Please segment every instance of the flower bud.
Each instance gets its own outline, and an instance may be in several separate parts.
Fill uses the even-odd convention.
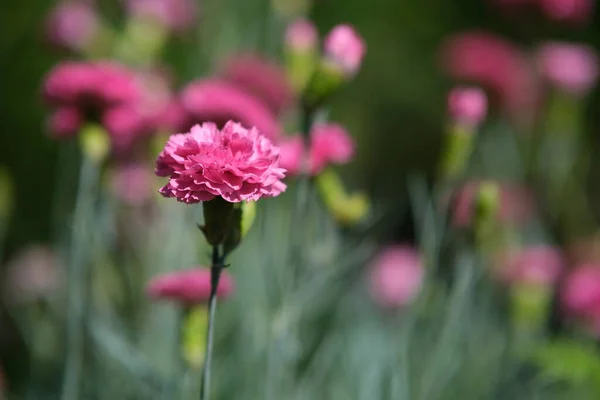
[[[468,129],[475,129],[484,119],[487,112],[487,98],[484,92],[478,88],[472,88],[460,87],[452,90],[448,98],[448,111],[452,121]]]
[[[287,29],[285,39],[285,53],[287,73],[291,83],[297,93],[301,93],[309,81],[314,72],[318,57],[318,34],[314,25],[309,20],[300,19],[290,25]]]
[[[83,128],[79,137],[80,141],[80,144],[83,154],[95,163],[101,163],[109,153],[110,149],[110,140],[106,131],[100,125],[88,125]]]
[[[333,65],[340,69],[348,77],[354,76],[358,71],[361,65],[365,52],[365,45],[361,36],[356,32],[352,26],[348,25],[338,25],[326,36],[324,46],[325,58]]]

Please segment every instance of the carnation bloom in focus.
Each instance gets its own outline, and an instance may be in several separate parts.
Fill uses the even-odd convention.
[[[126,9],[131,14],[138,18],[145,18],[154,20],[164,26],[174,31],[184,31],[192,28],[196,20],[197,9],[195,0],[125,0]]]
[[[316,49],[318,42],[318,33],[314,25],[311,21],[304,19],[298,19],[287,27],[285,35],[285,43],[287,48],[295,52],[306,52]]]
[[[376,302],[385,307],[395,307],[407,305],[417,296],[421,289],[424,276],[424,272],[420,256],[414,248],[402,245],[394,245],[383,250],[377,257],[370,266],[370,293]]]
[[[360,67],[366,51],[366,46],[361,36],[356,32],[352,26],[348,25],[338,25],[331,30],[325,38],[324,43],[324,51],[326,59],[334,65],[339,66],[345,74],[351,76],[357,73]]]
[[[230,82],[214,79],[195,81],[186,87],[181,96],[182,105],[192,123],[213,122],[222,127],[228,120],[238,121],[246,126],[256,126],[262,134],[272,139],[279,135],[280,129],[277,121],[266,105],[254,96],[249,94]]]
[[[90,1],[65,0],[60,2],[51,12],[46,22],[46,36],[49,42],[56,46],[70,50],[77,51],[85,50],[94,41],[100,30],[100,23],[97,13]]]
[[[150,297],[154,299],[163,299],[176,301],[185,305],[191,305],[204,303],[208,301],[210,297],[211,285],[211,272],[209,268],[197,267],[192,269],[172,272],[154,277],[147,285],[147,292]],[[217,296],[223,299],[231,296],[234,290],[234,286],[233,279],[227,271],[223,270],[221,274],[217,290]]]
[[[117,166],[112,175],[111,186],[114,195],[125,203],[136,206],[144,203],[151,198],[153,191],[153,176],[148,168],[144,164],[131,163]]]
[[[452,119],[457,123],[471,127],[476,127],[484,120],[487,112],[487,98],[484,92],[480,88],[462,87],[454,88],[448,97],[448,111]]]
[[[552,42],[544,45],[540,48],[537,54],[537,58],[538,66],[543,77],[554,86],[566,92],[576,95],[584,95],[591,90],[596,83],[599,75],[598,57],[594,50],[587,46],[564,43]]]
[[[223,67],[221,74],[224,80],[233,84],[238,88],[255,97],[268,107],[271,112],[275,115],[279,115],[282,111],[287,109],[293,104],[293,92],[284,70],[279,66],[264,58],[258,55],[248,54],[235,56],[228,60]]]
[[[600,265],[594,264],[583,264],[572,271],[567,278],[562,288],[561,295],[562,303],[565,310],[568,314],[580,320],[586,324],[594,334],[600,335]]]
[[[354,155],[355,149],[354,142],[343,126],[336,124],[315,124],[310,133],[310,148],[308,152],[306,166],[311,175],[315,175],[319,173],[330,164],[344,164],[349,162]],[[303,168],[304,158],[304,147],[302,139],[298,135],[284,140],[280,143],[281,155],[280,164],[291,174],[297,174],[301,172]]]
[[[500,185],[500,192],[499,207],[497,217],[502,222],[512,224],[521,224],[530,219],[534,212],[534,201],[532,193],[524,187],[514,184],[504,183]],[[478,191],[480,187],[481,182],[469,182],[462,187],[457,194],[453,217],[453,221],[457,226],[465,227],[470,225],[475,213],[475,202]]]
[[[14,256],[8,263],[2,282],[7,301],[11,303],[26,303],[36,301],[40,299],[48,298],[59,290],[62,284],[61,263],[53,250],[45,246],[39,245],[34,245],[23,249]]]
[[[285,169],[279,167],[279,149],[273,145],[269,139],[261,134],[257,128],[246,129],[243,125],[229,121],[221,130],[212,122],[194,126],[189,133],[172,135],[156,161],[156,175],[169,178],[168,183],[159,190],[164,197],[175,197],[179,202],[194,203],[211,200],[218,196],[232,203],[276,196],[286,189],[286,185],[281,182],[285,175]]]
[[[537,87],[533,68],[528,59],[520,50],[502,38],[486,32],[475,31],[457,34],[449,38],[443,45],[441,50],[444,68],[449,75],[456,79],[479,84],[492,91],[504,109],[519,115],[526,114],[535,108],[538,98]]]
[[[564,260],[559,250],[549,246],[531,246],[515,251],[510,252],[501,256],[497,268],[498,277],[507,283],[546,286],[551,286],[557,281],[564,267]]]

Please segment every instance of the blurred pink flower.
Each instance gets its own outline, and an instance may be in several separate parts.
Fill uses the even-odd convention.
[[[504,109],[519,115],[533,111],[537,105],[538,95],[533,67],[526,56],[519,49],[502,38],[489,33],[478,31],[472,31],[453,35],[444,43],[441,50],[444,69],[453,78],[481,85],[493,92]]]
[[[151,198],[154,192],[153,181],[153,175],[149,169],[144,165],[140,163],[128,163],[130,164],[120,165],[115,168],[112,175],[111,186],[114,196],[118,198],[125,203],[134,206],[138,206],[143,204]]]
[[[578,25],[582,24],[590,20],[593,16],[594,2],[593,0],[538,0],[542,11],[551,19],[557,21],[571,23]]]
[[[335,65],[338,65],[342,71],[351,76],[357,73],[360,67],[366,51],[366,46],[362,37],[356,32],[352,26],[348,25],[338,25],[331,30],[324,39],[324,50],[326,58]]]
[[[217,195],[230,202],[238,202],[276,196],[286,189],[286,185],[281,182],[285,175],[285,170],[279,167],[279,149],[273,145],[269,139],[259,133],[257,128],[246,129],[240,124],[229,121],[220,131],[214,123],[193,126],[190,133],[172,135],[156,161],[156,172],[158,176],[169,177],[169,181],[160,191],[164,197],[176,197],[179,202],[194,203],[211,200]]]
[[[588,46],[565,43],[551,42],[540,47],[537,54],[537,58],[538,66],[543,77],[548,80],[551,84],[560,89],[575,95],[584,95],[591,90],[598,80],[599,70],[599,62],[598,57],[594,50]]]
[[[49,131],[54,138],[67,138],[76,135],[80,128],[83,122],[82,116],[78,109],[74,107],[67,106],[65,107],[60,107],[52,113],[49,119]]]
[[[46,36],[50,43],[59,47],[74,51],[82,51],[94,41],[100,29],[100,22],[96,10],[91,2],[82,0],[65,0],[58,3],[54,9],[50,13],[46,22]]]
[[[303,139],[297,135],[296,136],[283,139],[278,144],[280,151],[280,158],[279,163],[282,168],[286,169],[286,175],[297,175],[301,170],[304,151]]]
[[[46,246],[38,245],[33,245],[20,250],[9,262],[6,268],[5,276],[2,282],[4,286],[4,290],[7,297],[7,301],[17,303],[27,303],[50,297],[59,290],[62,284],[61,263],[54,251]]]
[[[138,18],[148,18],[156,21],[166,27],[174,31],[184,31],[193,27],[196,22],[197,7],[195,0],[125,0],[126,11]]]
[[[551,286],[556,282],[565,266],[565,261],[560,251],[552,247],[543,246],[534,246],[510,252],[501,256],[497,268],[497,273],[502,280],[508,283],[520,283],[547,286]]]
[[[424,276],[424,271],[420,256],[416,250],[411,247],[403,245],[395,245],[387,248],[382,251],[370,266],[370,291],[373,298],[380,305],[386,307],[395,307],[404,306],[410,303],[420,292]]]
[[[498,219],[502,222],[512,224],[520,224],[524,223],[532,217],[535,208],[533,194],[525,187],[514,184],[506,183],[500,184],[500,194],[498,215]],[[462,187],[457,195],[453,218],[453,222],[458,226],[465,227],[471,225],[475,210],[475,200],[480,183],[475,181],[466,184]]]
[[[223,67],[222,75],[223,79],[234,84],[240,89],[255,97],[261,101],[271,110],[274,115],[278,115],[283,111],[289,108],[293,102],[293,91],[285,72],[281,67],[258,55],[248,54],[243,55],[239,55],[228,60]]]
[[[294,52],[302,52],[311,51],[317,48],[319,39],[317,30],[314,24],[309,20],[301,18],[293,22],[287,27],[285,35],[285,44],[288,49]]]
[[[135,105],[123,105],[125,106],[113,107],[106,110],[102,117],[102,123],[111,136],[113,148],[117,153],[121,153],[130,149],[136,140],[145,133],[147,129],[146,120]]]
[[[487,98],[485,92],[479,88],[469,87],[459,87],[452,90],[448,97],[448,111],[451,117],[455,122],[466,125],[470,127],[476,127],[485,119],[487,111]]]
[[[564,309],[568,314],[583,322],[595,335],[600,335],[600,265],[594,264],[582,264],[570,273],[562,287],[561,294],[561,298]]]
[[[154,277],[147,285],[147,292],[149,296],[154,299],[163,299],[176,301],[185,305],[190,305],[208,302],[210,297],[211,281],[211,272],[209,268],[197,267],[192,269],[172,272]],[[231,296],[234,291],[234,283],[230,274],[225,269],[221,274],[219,284],[217,288],[217,297],[224,299]]]
[[[182,93],[181,98],[183,107],[189,115],[192,122],[215,122],[220,128],[229,120],[238,121],[248,127],[256,126],[262,134],[272,139],[276,138],[280,132],[278,122],[267,107],[253,96],[245,92],[233,84],[222,80],[210,79],[193,82],[186,87]]]

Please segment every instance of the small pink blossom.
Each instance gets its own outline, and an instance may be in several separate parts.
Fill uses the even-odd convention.
[[[512,113],[519,115],[534,110],[537,105],[538,97],[538,91],[533,67],[525,54],[519,49],[504,39],[486,32],[475,31],[457,34],[449,38],[443,45],[441,50],[444,70],[453,78],[478,84],[492,91],[502,107]]]
[[[594,4],[594,0],[538,0],[542,11],[551,19],[557,21],[571,23],[576,25],[580,25],[585,23],[591,19],[593,15]]]
[[[193,82],[186,87],[182,93],[181,98],[183,107],[194,122],[215,122],[220,128],[229,120],[238,121],[246,126],[255,126],[264,135],[272,139],[279,136],[280,129],[277,121],[266,105],[252,96],[231,83],[220,80],[211,79]]]
[[[71,137],[77,134],[83,123],[83,119],[81,114],[77,108],[68,106],[59,108],[53,112],[49,119],[49,131],[54,138],[64,138]]]
[[[498,273],[500,278],[507,283],[515,283],[548,286],[553,285],[558,279],[565,266],[563,257],[560,251],[552,247],[546,246],[532,246],[505,254],[501,256],[498,266]]]
[[[32,302],[39,299],[48,298],[59,290],[62,284],[61,266],[61,262],[53,250],[45,246],[39,245],[34,245],[25,248],[16,254],[14,258],[9,261],[6,269],[5,276],[2,280],[4,287],[4,291],[9,302],[22,303]]]
[[[348,25],[338,25],[331,30],[324,40],[324,50],[326,58],[335,65],[338,65],[347,75],[351,76],[357,73],[360,67],[366,51],[366,46],[362,37],[356,32],[352,26]]]
[[[257,128],[246,129],[240,124],[229,121],[220,131],[213,122],[194,126],[189,133],[172,135],[156,161],[156,175],[169,178],[169,182],[159,191],[164,197],[176,197],[179,202],[192,203],[211,200],[218,196],[230,202],[238,202],[276,196],[286,189],[286,185],[281,182],[285,175],[285,170],[279,167],[279,149],[273,145],[269,139],[259,133]]]
[[[304,52],[316,50],[318,43],[318,33],[316,27],[311,21],[304,19],[299,19],[288,25],[285,35],[285,42],[287,48],[294,52]]]
[[[450,115],[453,120],[461,124],[471,127],[476,127],[485,119],[487,111],[487,98],[484,91],[478,88],[464,87],[460,87],[452,90],[448,98],[448,110]]]
[[[561,298],[563,307],[568,314],[583,322],[590,330],[594,334],[600,336],[600,265],[594,264],[583,264],[571,272],[567,278],[561,290]]]
[[[147,284],[147,292],[149,296],[154,299],[163,299],[176,301],[185,305],[199,304],[208,302],[210,297],[211,285],[211,272],[209,268],[197,267],[192,269],[172,272],[155,277]],[[230,297],[234,291],[233,277],[224,269],[221,274],[219,283],[217,287],[217,297],[224,299]]]
[[[147,18],[152,19],[166,27],[174,31],[185,31],[193,27],[196,21],[197,8],[195,0],[125,0],[126,9],[131,14],[139,18]]]
[[[274,115],[278,115],[283,111],[289,108],[293,102],[293,91],[285,72],[280,66],[258,55],[250,54],[239,55],[228,60],[223,67],[222,75],[223,79],[234,84],[240,89],[249,94],[254,96],[269,108]]]
[[[111,183],[111,188],[114,195],[125,203],[134,206],[138,206],[147,202],[152,196],[154,192],[153,183],[154,178],[151,172],[145,165],[137,163],[129,163],[131,164],[120,165],[113,171]]]
[[[382,306],[387,307],[400,307],[409,304],[420,292],[424,277],[424,270],[422,264],[421,258],[415,249],[404,245],[395,245],[384,249],[370,266],[370,291],[374,300]]]
[[[497,217],[501,222],[511,224],[521,224],[529,220],[532,216],[534,212],[534,199],[532,193],[524,187],[515,184],[505,183],[500,184],[500,191],[499,208]],[[461,188],[457,195],[453,218],[455,224],[462,227],[469,226],[472,222],[475,210],[475,201],[481,183],[475,181],[468,183]]]
[[[353,140],[344,127],[338,124],[315,124],[310,133],[310,148],[306,154],[304,150],[304,144],[302,139],[299,135],[282,140],[280,145],[282,158],[280,162],[283,167],[292,175],[301,172],[306,167],[311,175],[317,175],[330,164],[345,164],[351,161],[354,155],[355,149],[355,145]],[[302,163],[306,163],[305,167]]]
[[[69,0],[65,0],[60,2],[51,12],[46,22],[46,36],[50,43],[56,46],[70,50],[77,51],[83,50],[89,46],[97,36],[100,29],[100,22],[96,11],[91,2],[85,1]]]
[[[553,42],[543,45],[539,50],[537,56],[538,65],[542,75],[552,84],[560,89],[575,95],[584,95],[591,90],[596,83],[599,75],[598,56],[592,48],[582,45]]]

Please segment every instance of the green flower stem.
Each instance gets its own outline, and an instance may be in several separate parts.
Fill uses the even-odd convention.
[[[211,273],[211,291],[209,301],[209,316],[207,332],[206,346],[204,366],[202,376],[202,384],[200,394],[200,400],[208,400],[210,397],[210,386],[212,362],[212,358],[214,339],[214,329],[217,301],[217,290],[222,270],[224,267],[223,262],[223,258],[220,254],[218,246],[213,246]]]
[[[89,252],[90,234],[93,228],[90,224],[90,217],[93,213],[95,196],[99,172],[98,166],[90,159],[84,156],[81,168],[75,210],[72,224],[69,259],[68,282],[67,348],[66,365],[61,397],[62,400],[79,400],[84,397],[82,391],[85,373],[86,333],[86,326],[89,314],[91,284]]]

